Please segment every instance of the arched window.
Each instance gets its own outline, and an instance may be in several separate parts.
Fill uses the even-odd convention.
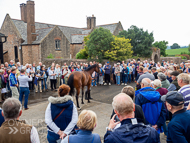
[[[60,49],[60,40],[55,40],[55,47],[56,49]]]

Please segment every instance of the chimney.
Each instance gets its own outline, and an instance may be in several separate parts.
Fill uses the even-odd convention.
[[[24,3],[20,4],[21,16],[21,20],[25,22],[27,22],[27,16],[26,9],[26,5],[27,4]]]
[[[35,27],[35,15],[34,4],[35,6],[34,1],[27,1],[26,10],[27,8],[26,12],[27,10],[26,14],[27,12],[27,42],[28,44],[32,44],[32,42],[36,40]]]
[[[96,17],[93,16],[95,15],[92,15],[91,20],[91,29],[95,28],[96,26]]]
[[[87,29],[91,29],[91,17],[87,17]]]
[[[87,17],[87,29],[92,29],[96,27],[96,16],[95,18],[93,14],[92,17]]]

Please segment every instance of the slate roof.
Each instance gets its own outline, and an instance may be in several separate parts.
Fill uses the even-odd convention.
[[[58,25],[58,26],[63,33],[69,41],[71,43],[82,43],[85,35],[86,37],[90,31],[91,33],[91,29],[82,28],[78,28],[72,27],[62,26]],[[40,44],[42,39],[57,25],[52,24],[48,24],[44,23],[35,22],[35,25],[37,37],[36,40],[31,44]],[[24,22],[20,20],[14,19],[12,19],[12,20],[22,37],[24,41],[25,42],[21,44],[27,44],[27,23]],[[117,26],[118,23],[113,23],[115,24],[102,25],[96,26],[98,27],[102,27],[109,30],[113,34],[114,31]]]
[[[100,27],[110,30],[110,31],[113,35],[113,31],[114,32],[116,28],[118,23],[115,23],[111,24],[103,25],[95,26],[99,28]]]
[[[85,36],[88,36],[85,34],[81,34],[79,35],[72,35],[71,37],[73,45],[74,44],[78,43],[82,43],[83,40]]]

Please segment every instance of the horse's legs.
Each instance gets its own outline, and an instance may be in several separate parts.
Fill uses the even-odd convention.
[[[83,100],[84,90],[84,86],[82,86],[82,95],[81,104],[84,104]]]
[[[91,83],[90,83],[87,88],[88,96],[88,103],[90,103],[90,91]]]
[[[80,88],[77,88],[76,99],[78,109],[79,108],[80,108],[78,101],[79,94],[80,92]]]
[[[87,96],[88,92],[88,88],[85,93],[85,100],[88,100],[88,96],[87,98],[88,94]]]

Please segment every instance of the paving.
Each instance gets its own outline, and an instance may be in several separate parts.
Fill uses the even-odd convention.
[[[93,110],[97,115],[98,121],[97,126],[93,132],[99,134],[102,140],[106,131],[106,128],[109,122],[112,111],[112,107],[111,103],[114,96],[121,92],[121,89],[125,86],[110,85],[112,86],[107,85],[106,86],[102,86],[92,87],[91,89],[91,93],[93,100],[91,100],[91,103],[87,103],[85,99],[85,104],[81,104],[81,100],[79,98],[79,102],[82,109],[78,111],[79,115],[80,113],[83,109]],[[40,138],[41,143],[46,143],[47,141],[47,128],[45,122],[45,111],[48,104],[47,98],[50,96],[56,96],[58,92],[50,91],[49,92],[37,93],[31,92],[29,99],[29,110],[24,110],[22,115],[20,119],[22,119],[26,120],[29,124],[33,125],[37,128]],[[161,143],[165,143],[165,139],[164,135],[161,135]],[[133,82],[132,84],[128,84],[134,87],[135,85]],[[73,97],[74,99],[74,103],[75,101],[75,97]]]

